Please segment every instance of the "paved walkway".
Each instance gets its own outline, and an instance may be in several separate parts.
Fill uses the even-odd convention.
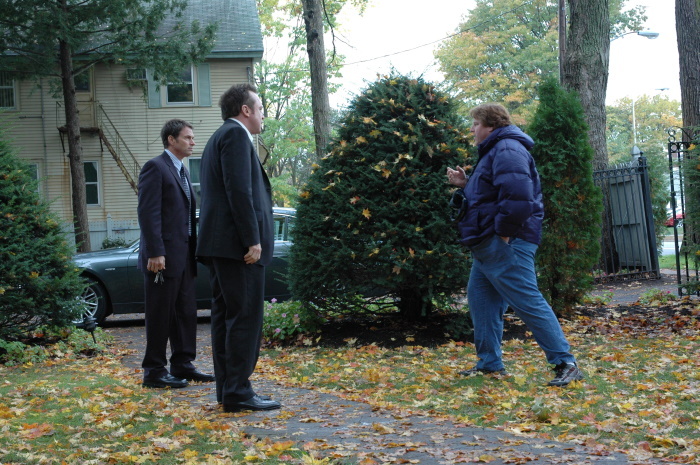
[[[612,292],[611,305],[628,305],[636,302],[644,295],[658,291],[665,292],[678,296],[677,274],[675,270],[661,270],[661,278],[657,279],[635,280],[604,283],[596,285],[594,290],[590,295],[602,297],[608,295]]]
[[[477,428],[425,414],[412,414],[399,410],[377,408],[365,403],[350,401],[334,395],[279,385],[259,373],[255,375],[256,390],[282,402],[282,410],[267,412],[247,412],[221,416],[231,421],[248,434],[277,441],[292,440],[299,444],[313,443],[315,449],[323,451],[323,457],[331,456],[339,459],[341,463],[362,463],[371,464],[388,463],[449,464],[472,462],[502,464],[656,464],[662,462],[646,457],[631,458],[621,453],[609,453],[575,444],[543,440],[492,429]],[[626,305],[637,301],[642,294],[651,290],[677,292],[675,277],[665,273],[660,280],[651,280],[597,285],[594,295],[613,291],[612,304]],[[106,329],[122,345],[132,350],[123,362],[134,369],[134,376],[139,382],[141,376],[139,368],[144,344],[144,330],[142,324]],[[212,384],[193,384],[187,388],[177,391],[179,395],[213,413],[220,413]],[[207,318],[200,318],[198,329],[199,353],[198,367],[203,371],[212,372],[209,338],[210,325]]]

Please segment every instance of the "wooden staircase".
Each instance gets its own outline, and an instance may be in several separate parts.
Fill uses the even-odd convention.
[[[111,154],[133,191],[138,195],[138,177],[141,169],[140,165],[122,137],[105,111],[101,104],[97,103],[98,136],[101,142]]]
[[[97,134],[100,140],[101,146],[106,147],[119,167],[122,173],[134,192],[138,195],[138,177],[141,170],[141,166],[134,155],[129,148],[119,132],[99,102],[93,102],[96,111],[97,121],[97,126],[83,127],[79,130],[83,133],[90,133]],[[63,144],[63,135],[67,133],[66,125],[58,127],[62,142]],[[61,105],[57,102],[57,114]]]

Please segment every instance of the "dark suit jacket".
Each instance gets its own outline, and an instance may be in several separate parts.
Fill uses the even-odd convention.
[[[272,207],[270,182],[260,162],[256,152],[244,128],[237,122],[229,119],[214,133],[207,143],[202,155],[200,179],[202,194],[202,204],[200,208],[200,234],[197,249],[197,257],[215,257],[242,260],[251,245],[261,244],[262,252],[259,265],[268,265],[272,260],[274,244]]]
[[[191,193],[192,207],[189,211],[192,228],[192,237],[188,237],[188,200],[179,174],[167,153],[163,151],[161,155],[150,160],[144,165],[139,176],[138,189],[138,217],[141,230],[138,268],[146,272],[148,259],[152,257],[165,256],[165,265],[164,276],[178,276],[183,272],[188,254],[190,254],[190,264],[196,274],[196,263],[194,259],[194,250],[196,242],[196,219],[195,215],[196,205],[190,182],[189,171],[185,170]]]

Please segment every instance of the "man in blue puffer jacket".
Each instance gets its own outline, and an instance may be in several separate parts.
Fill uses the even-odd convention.
[[[463,189],[467,204],[465,216],[459,223],[461,242],[472,251],[473,262],[467,291],[470,313],[473,321],[475,346],[479,360],[474,368],[460,372],[461,376],[491,373],[505,374],[501,348],[503,329],[503,316],[509,305],[523,321],[547,356],[547,361],[554,366],[555,376],[548,384],[552,386],[564,386],[583,377],[555,314],[538,289],[535,267],[535,255],[541,239],[541,231],[544,214],[539,176],[529,150],[534,146],[533,139],[511,123],[509,112],[500,104],[489,103],[473,108],[470,113],[473,123],[471,128],[478,146],[478,161],[470,178],[462,168],[447,169],[448,182]]]

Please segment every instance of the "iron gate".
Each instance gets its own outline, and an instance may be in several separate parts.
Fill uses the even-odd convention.
[[[599,264],[594,273],[594,278],[598,282],[618,281],[636,279],[659,279],[660,275],[651,199],[647,162],[645,157],[641,156],[634,161],[604,170],[593,171],[594,183],[602,190],[604,210],[601,240],[601,256]]]
[[[689,230],[685,221],[686,216],[685,191],[683,168],[685,164],[690,163],[691,159],[688,155],[692,145],[700,139],[700,128],[669,128],[668,153],[670,184],[670,216],[673,229],[675,250],[678,291],[679,296],[689,293],[687,284],[698,281],[700,277],[700,272],[695,264],[695,260],[691,260],[683,245],[684,240],[691,239]],[[700,290],[695,286],[693,293],[700,294]],[[692,160],[694,164],[698,160]],[[697,243],[697,239],[692,242]]]

